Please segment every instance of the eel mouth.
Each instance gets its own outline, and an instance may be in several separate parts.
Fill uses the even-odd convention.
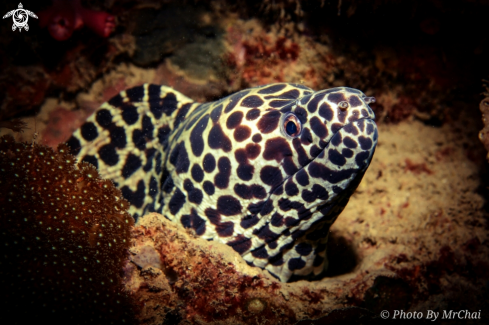
[[[377,126],[373,120],[369,118],[364,118],[349,123],[345,125],[336,132],[318,155],[306,165],[302,168],[307,170],[308,175],[314,178],[320,178],[331,184],[336,184],[351,178],[352,174],[365,170],[368,166],[376,147],[378,136]]]
[[[377,142],[378,136],[377,126],[372,118],[363,118],[344,125],[334,134],[318,155],[293,174],[287,177],[270,191],[262,209],[267,206],[274,195],[280,201],[289,209],[297,209],[297,222],[279,233],[268,241],[274,241],[292,228],[297,227],[300,222],[309,222],[308,230],[327,218],[332,222],[346,204],[350,196],[358,186],[373,156]],[[284,184],[292,178],[296,181],[298,173],[307,173],[309,179],[306,191],[312,194],[308,199],[301,198],[297,203],[293,198],[289,201],[283,190]],[[255,227],[259,228],[269,222],[267,218],[263,218]],[[320,213],[323,217],[315,218],[310,218],[313,213]],[[321,187],[321,191],[314,192],[317,185]],[[265,243],[251,250],[256,250],[267,244]],[[292,207],[300,202],[301,207]],[[262,212],[253,213],[253,218]]]
[[[310,186],[311,188],[315,184],[319,184],[324,187],[330,193],[338,194],[348,188],[351,183],[362,173],[366,170],[373,156],[377,142],[378,136],[377,127],[373,119],[367,117],[350,122],[339,129],[336,132],[321,150],[319,154],[293,174],[287,177],[280,183],[271,189],[263,207],[271,199],[272,195],[290,179],[295,177],[300,172],[304,170],[310,179],[314,180]],[[318,205],[327,204],[333,196],[329,195],[323,201],[318,203]],[[254,216],[258,215],[261,212],[256,212]]]

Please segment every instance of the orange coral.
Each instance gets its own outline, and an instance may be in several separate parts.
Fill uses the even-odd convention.
[[[47,147],[35,144],[16,143],[11,136],[0,137],[0,228],[2,239],[0,259],[0,291],[4,318],[15,319],[20,323],[43,319],[63,323],[118,323],[131,318],[128,295],[123,290],[121,273],[130,242],[130,230],[134,222],[131,216],[127,213],[128,203],[110,181],[100,179],[95,168],[87,163],[75,164],[75,158],[69,154],[66,145],[60,145],[57,152]]]

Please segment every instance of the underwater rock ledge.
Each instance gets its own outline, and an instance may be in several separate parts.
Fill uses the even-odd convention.
[[[301,281],[290,283],[281,283],[267,272],[255,267],[248,266],[237,252],[227,245],[198,238],[187,229],[166,219],[162,215],[151,213],[139,219],[132,231],[132,246],[129,250],[131,255],[124,268],[124,282],[127,292],[143,307],[136,317],[141,324],[161,324],[169,320],[173,323],[223,324],[227,323],[240,324],[260,323],[266,321],[275,324],[294,324],[300,320],[322,317],[334,310],[349,306],[351,301],[362,301],[365,293],[379,275],[392,276],[393,272],[383,269],[381,264],[373,265],[366,260],[352,273],[319,281]]]

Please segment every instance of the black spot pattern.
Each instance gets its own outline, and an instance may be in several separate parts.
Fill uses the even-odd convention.
[[[166,141],[171,131],[171,129],[167,126],[163,126],[158,129],[158,131],[157,135],[159,142],[159,143],[164,144]]]
[[[271,230],[270,229],[268,224],[266,224],[258,230],[255,230],[253,233],[258,237],[261,239],[262,239],[267,243],[272,241],[278,237],[279,235],[274,232]]]
[[[260,110],[256,109],[252,109],[248,111],[246,115],[246,119],[249,121],[252,121],[256,119],[260,116]]]
[[[183,206],[186,200],[186,198],[184,194],[177,188],[176,189],[173,195],[170,200],[169,205],[170,212],[174,215],[176,215],[180,210]]]
[[[332,139],[331,137],[331,144],[336,147],[340,145],[343,140],[343,136],[342,138],[341,133],[336,133],[333,137]]]
[[[358,138],[360,145],[360,147],[364,150],[368,150],[372,147],[373,143],[371,139],[363,136],[361,136]]]
[[[273,201],[271,200],[267,200],[263,206],[263,207],[260,212],[260,215],[265,216],[271,212],[272,212],[274,207],[273,205]],[[280,195],[275,192],[274,194],[279,195]]]
[[[304,166],[309,163],[310,160],[305,150],[301,144],[301,143],[300,139],[296,138],[293,141],[293,145],[295,150],[298,157],[299,162],[301,166]]]
[[[328,149],[328,157],[331,163],[332,163],[338,166],[342,166],[345,165],[346,161],[345,157],[339,152],[338,151],[334,149],[330,149],[329,151]]]
[[[251,134],[251,129],[247,126],[243,125],[239,125],[235,130],[233,134],[234,135],[234,139],[238,142],[241,142],[249,138]]]
[[[312,247],[310,244],[303,242],[295,246],[295,249],[297,253],[303,256],[305,256],[309,255],[312,251]]]
[[[204,177],[204,173],[202,169],[198,164],[194,164],[192,167],[191,172],[192,177],[195,181],[201,183]]]
[[[259,130],[262,134],[266,134],[274,131],[278,126],[280,119],[281,113],[278,111],[270,111],[262,116],[257,124],[257,126]]]
[[[304,128],[301,135],[301,143],[305,145],[308,145],[312,143],[313,141],[312,135],[311,134],[309,130],[309,128]]]
[[[205,155],[203,162],[203,168],[205,172],[209,173],[213,172],[216,166],[216,162],[214,156],[211,154],[209,153]]]
[[[257,133],[258,134],[253,135],[252,140],[253,142],[257,143],[261,142],[262,138],[261,134]]]
[[[237,112],[233,112],[228,118],[226,122],[226,127],[229,129],[233,129],[240,125],[243,117],[243,113],[239,111],[235,111]]]
[[[283,272],[276,268],[276,276],[283,280],[284,274],[309,272],[312,258],[316,267],[325,262],[317,253],[325,254],[326,245],[317,242],[327,236],[330,224],[344,208],[353,190],[358,184],[370,159],[377,136],[375,124],[368,119],[374,115],[361,99],[362,93],[350,94],[348,88],[338,88],[314,93],[306,87],[282,83],[239,92],[214,103],[177,103],[178,93],[166,87],[147,85],[130,89],[115,97],[94,116],[96,123],[88,122],[79,129],[78,138],[69,139],[69,143],[75,153],[80,149],[80,139],[91,142],[101,137],[100,128],[109,134],[111,142],[98,148],[95,155],[84,155],[82,160],[102,166],[118,166],[118,176],[126,178],[129,185],[120,186],[123,194],[137,210],[135,217],[157,210],[171,219],[177,220],[200,236],[214,233],[240,254],[249,253],[245,259],[257,259],[249,265],[284,266]],[[282,135],[280,121],[284,115],[294,113],[302,124],[300,135],[292,139]],[[333,105],[346,100],[356,110],[341,110]],[[246,233],[254,239],[234,231],[248,228]],[[289,250],[302,257],[290,258]],[[354,166],[346,168],[346,158]],[[143,171],[153,173],[142,178]],[[333,200],[328,192],[335,193]],[[330,123],[336,118],[340,123]],[[359,130],[365,133],[359,137]]]
[[[374,132],[374,128],[373,124],[368,124],[367,127],[367,134],[369,135],[373,133]]]
[[[300,96],[300,92],[296,89],[292,89],[292,90],[287,91],[283,93],[278,96],[279,98],[290,99],[296,99]]]
[[[252,244],[251,240],[248,238],[240,234],[232,241],[227,242],[227,245],[231,246],[234,250],[240,254],[244,254],[246,252],[251,248]]]
[[[217,209],[219,213],[223,215],[228,216],[236,215],[240,213],[242,208],[241,203],[237,199],[232,196],[228,195],[223,195],[225,196],[220,196],[217,201]]]
[[[154,126],[152,122],[150,117],[145,115],[142,119],[142,132],[146,139],[151,140],[153,137]]]
[[[265,148],[263,154],[263,158],[266,160],[275,160],[278,162],[282,161],[286,156],[292,156],[292,151],[290,147],[289,142],[285,139],[281,137],[278,137],[267,140],[265,144]]]
[[[222,112],[223,106],[222,104],[221,104],[214,108],[210,114],[211,120],[212,118],[213,123],[216,123],[220,117]]]
[[[184,182],[184,189],[187,191],[188,197],[189,202],[199,204],[201,203],[203,198],[203,194],[201,190],[197,188],[195,188],[191,180],[187,178]]]
[[[185,173],[188,171],[190,164],[189,158],[185,146],[184,142],[180,142],[174,149],[171,153],[169,160],[175,167],[176,172],[179,173]]]
[[[96,127],[94,123],[90,122],[87,122],[82,125],[80,129],[80,132],[83,138],[87,141],[92,141],[96,139],[98,135],[98,132]]]
[[[177,129],[180,124],[185,118],[192,105],[190,104],[184,104],[179,110],[175,119],[173,126],[174,129]]]
[[[251,95],[251,96],[246,97],[242,100],[241,105],[243,107],[256,108],[261,106],[264,102],[260,97],[255,95]]]
[[[87,155],[83,157],[82,161],[87,162],[91,164],[97,168],[98,168],[98,161],[96,157],[92,155]]]
[[[369,156],[369,152],[365,151],[366,152],[362,152],[356,155],[355,160],[356,163],[359,169],[363,169],[367,164],[367,160]]]
[[[115,107],[121,107],[123,103],[123,97],[119,94],[118,94],[112,98],[108,101],[109,104]]]
[[[289,180],[285,185],[285,191],[288,196],[294,196],[298,194],[299,192],[298,188],[297,187],[293,182]]]
[[[348,124],[344,126],[343,130],[347,133],[349,133],[355,135],[355,136],[359,134],[359,133],[356,127],[352,124]]]
[[[302,269],[305,265],[306,264],[304,260],[303,260],[299,257],[295,258],[291,258],[288,263],[288,266],[291,271]]]
[[[320,185],[316,184],[315,184],[310,191],[306,189],[305,188],[302,192],[302,199],[307,202],[313,202],[317,199],[322,200],[327,200],[329,195],[325,188]]]
[[[241,91],[235,94],[230,97],[230,101],[228,105],[226,107],[224,111],[226,113],[228,113],[235,108],[235,107],[241,99],[249,93],[249,91],[245,90],[243,91]]]
[[[254,171],[254,167],[252,165],[248,164],[242,164],[238,166],[237,171],[237,176],[242,180],[247,181],[252,179]]]
[[[351,177],[356,171],[352,169],[347,169],[336,171],[330,169],[314,161],[309,164],[308,168],[310,176],[316,178],[320,178],[329,182],[333,184],[336,184]],[[359,164],[365,160],[365,156],[358,157],[362,154],[358,154],[355,159],[358,159],[357,163],[360,166],[366,164]],[[368,152],[367,155],[368,158]]]
[[[212,195],[215,193],[215,188],[213,183],[209,181],[205,181],[203,184],[203,188],[207,195],[211,196]]]
[[[122,194],[125,199],[128,200],[131,205],[133,205],[138,208],[142,207],[146,193],[145,195],[145,187],[144,183],[141,179],[137,184],[137,188],[136,191],[132,191],[128,186],[123,186],[121,189]]]
[[[315,113],[317,109],[318,103],[324,98],[325,94],[323,93],[312,97],[307,106],[308,111],[311,113]]]
[[[122,117],[125,123],[129,125],[133,125],[134,124],[138,121],[139,117],[136,107],[130,104],[126,104],[121,107],[122,113]]]
[[[219,172],[216,175],[214,181],[215,186],[221,189],[225,189],[228,187],[230,175],[231,175],[231,163],[228,157],[221,157],[218,161],[218,168]]]
[[[311,145],[309,152],[310,156],[315,157],[319,155],[321,151],[321,148],[320,148],[315,145],[313,145],[312,147]]]
[[[349,158],[353,157],[354,152],[352,150],[344,148],[341,153],[344,157]]]
[[[252,185],[240,184],[236,184],[234,187],[234,192],[239,196],[242,198],[247,199],[252,199],[253,197],[259,199],[264,199],[266,196],[266,192],[264,188],[262,186],[254,184]]]
[[[357,142],[355,141],[349,137],[345,137],[343,141],[344,145],[349,148],[353,149],[357,147]]]
[[[242,228],[246,229],[250,228],[254,226],[259,222],[260,218],[256,215],[247,215],[241,220],[240,225]]]
[[[285,157],[283,161],[283,167],[285,171],[288,175],[292,175],[296,173],[298,170],[298,169],[293,160],[292,157]]]
[[[326,137],[328,134],[328,132],[325,125],[320,120],[318,117],[314,116],[315,117],[311,118],[310,123],[312,131],[319,137],[321,138],[321,139]]]
[[[247,206],[247,210],[252,214],[254,215],[259,213],[263,208],[266,202],[267,201],[262,201],[255,203],[251,203]]]
[[[232,148],[232,144],[229,138],[224,134],[220,125],[219,124],[215,124],[211,129],[209,133],[208,140],[209,147],[213,149],[221,149],[225,152],[229,152]]]
[[[193,154],[197,157],[200,157],[204,149],[204,141],[202,136],[203,132],[207,126],[209,117],[208,116],[204,116],[199,122],[192,130],[190,136],[190,141]]]
[[[123,177],[126,178],[130,177],[135,172],[142,166],[142,162],[140,158],[134,154],[130,153],[127,157],[121,172]]]
[[[271,217],[271,222],[272,226],[276,227],[280,227],[284,224],[284,220],[283,215],[282,215],[277,212]]]
[[[117,164],[119,160],[119,157],[113,144],[109,143],[101,147],[98,152],[100,158],[105,164],[109,166],[113,166]]]
[[[329,101],[334,103],[337,104],[343,101],[347,101],[344,94],[342,93],[336,92],[338,93],[333,93],[328,95],[328,97],[327,97]]]
[[[283,257],[281,253],[280,253],[275,256],[269,259],[270,264],[274,266],[280,266],[284,264],[284,262]],[[274,276],[277,278],[277,277],[275,274]],[[271,242],[270,245],[272,244]]]
[[[112,122],[112,116],[109,110],[105,109],[100,109],[96,114],[96,120],[99,125],[104,128],[105,128],[111,124]]]
[[[294,112],[295,114],[302,124],[306,123],[307,119],[307,111],[301,107],[299,106],[295,108]]]
[[[363,105],[362,104],[362,101],[356,96],[350,96],[348,101],[349,101],[350,106],[353,108],[359,106]]]
[[[126,94],[130,101],[135,102],[141,102],[144,96],[144,91],[145,91],[143,86],[139,86],[126,90]]]
[[[260,178],[263,182],[264,183],[273,187],[274,186],[280,184],[283,180],[283,178],[280,169],[276,167],[272,166],[265,166],[261,169],[260,174]]]
[[[325,103],[322,103],[319,109],[319,115],[328,121],[332,121],[334,116],[334,112],[330,105],[328,103],[324,102]]]
[[[297,181],[297,183],[304,187],[308,185],[309,185],[309,177],[307,173],[304,169],[301,169],[296,175],[295,177]]]
[[[125,129],[122,127],[114,127],[109,130],[111,140],[111,144],[113,144],[116,148],[121,149],[125,148],[127,144]]]
[[[266,248],[264,247],[263,247],[256,249],[251,252],[253,257],[263,259],[268,258],[268,254]]]
[[[78,155],[81,149],[81,144],[79,140],[74,136],[71,136],[66,143],[69,147],[70,149],[70,153],[74,155]]]
[[[159,151],[156,155],[155,164],[155,170],[158,175],[161,174],[162,170],[162,157],[160,152]]]
[[[331,129],[333,134],[338,132],[343,126],[341,123],[333,123],[331,127]]]
[[[206,227],[206,223],[204,219],[199,216],[196,211],[192,207],[190,215],[183,215],[181,218],[181,222],[184,227],[193,229],[198,236],[203,235],[205,232]]]
[[[171,115],[177,108],[177,104],[178,104],[176,97],[174,93],[169,92],[166,95],[159,103],[159,105],[150,105],[150,111],[152,112],[156,119],[160,119],[163,113],[167,115]]]

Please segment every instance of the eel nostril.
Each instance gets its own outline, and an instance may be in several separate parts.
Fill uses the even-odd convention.
[[[376,101],[375,97],[365,97],[364,100],[366,104],[368,104],[375,103]]]
[[[344,110],[342,111],[346,110],[349,106],[348,102],[344,101],[342,101],[338,103],[338,107],[342,110]]]

